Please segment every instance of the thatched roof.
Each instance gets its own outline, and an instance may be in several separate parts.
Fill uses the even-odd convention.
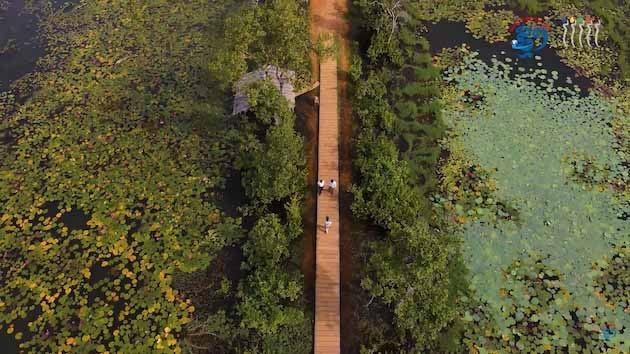
[[[254,83],[263,80],[268,80],[281,91],[282,95],[286,98],[291,108],[295,107],[295,99],[296,95],[292,81],[295,76],[295,72],[287,70],[283,70],[272,65],[268,65],[263,68],[246,74],[235,84],[234,89],[235,94],[234,98],[233,111],[234,115],[245,112],[249,109],[249,105],[248,98],[246,93],[249,86]]]

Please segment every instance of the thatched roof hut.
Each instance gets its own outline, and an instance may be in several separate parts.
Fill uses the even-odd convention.
[[[295,77],[295,72],[287,70],[283,70],[273,65],[267,65],[267,66],[252,72],[246,74],[235,84],[234,89],[235,94],[233,108],[233,114],[235,115],[249,110],[249,101],[247,95],[247,90],[250,85],[261,80],[269,80],[273,85],[279,89],[283,96],[287,99],[289,106],[293,109],[295,105],[295,99],[296,95],[292,81]]]

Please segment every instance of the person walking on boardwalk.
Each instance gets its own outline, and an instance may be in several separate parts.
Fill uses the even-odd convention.
[[[322,179],[320,179],[318,183],[318,193],[320,196],[323,190],[324,190],[325,184],[324,180]]]
[[[337,186],[337,182],[333,179],[332,178],[329,184],[329,190],[331,194],[334,194],[334,192]]]
[[[331,221],[329,216],[326,216],[326,218],[324,224],[325,233],[327,234],[329,230],[332,225],[332,221]]]

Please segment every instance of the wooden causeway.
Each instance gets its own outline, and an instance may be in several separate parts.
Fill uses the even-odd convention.
[[[315,314],[314,354],[340,354],[340,263],[339,240],[339,184],[333,194],[326,190],[318,197],[317,210],[316,255]],[[318,180],[322,179],[326,182],[327,186],[331,179],[339,182],[339,126],[337,80],[337,61],[333,58],[325,58],[320,65],[320,98],[318,152]],[[332,225],[328,233],[324,232],[323,224],[326,216],[331,217]]]
[[[326,190],[318,197],[317,208],[315,299],[314,354],[340,354],[340,263],[339,232],[340,228],[339,191],[343,186],[339,182],[339,123],[340,119],[338,105],[338,64],[335,56],[312,58],[314,76],[319,76],[320,100],[318,128],[318,179],[324,179],[327,187],[331,179],[337,181],[336,191],[332,194]],[[347,0],[309,0],[311,40],[315,41],[326,38],[332,46],[332,40],[343,40],[347,28],[347,22],[344,18],[347,8]],[[331,217],[332,225],[328,233],[324,233],[324,223],[326,216]]]

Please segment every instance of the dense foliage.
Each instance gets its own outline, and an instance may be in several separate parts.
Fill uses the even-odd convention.
[[[303,142],[293,129],[293,114],[275,90],[260,91],[251,116],[235,119],[226,115],[232,83],[249,68],[269,63],[297,70],[304,82],[308,48],[305,11],[293,1],[270,1],[257,7],[250,2],[145,0],[132,2],[85,2],[51,13],[42,24],[49,54],[41,60],[43,71],[15,84],[12,95],[2,95],[0,136],[0,329],[15,336],[24,352],[181,352],[183,348],[202,351],[296,353],[310,337],[308,321],[301,304],[301,279],[297,271],[285,272],[294,241],[301,235],[300,200],[304,182]],[[251,231],[239,229],[239,221],[227,217],[218,207],[226,177],[230,174],[230,160],[254,162],[238,165],[249,200],[257,212]],[[244,250],[243,274],[230,275],[221,262],[228,260],[233,245]],[[210,274],[204,291],[190,290],[190,274]],[[264,102],[268,113],[278,118],[277,124],[262,124],[264,117],[255,120]],[[286,202],[286,208],[267,212],[270,201]],[[217,342],[217,351],[205,344]],[[220,67],[226,60],[234,66]],[[238,21],[246,27],[231,26]],[[195,312],[196,304],[205,311]],[[182,346],[184,336],[191,338]]]
[[[270,1],[261,6],[249,6],[242,9],[234,16],[229,16],[223,24],[223,32],[224,38],[229,39],[222,42],[215,58],[210,64],[210,71],[217,76],[224,78],[226,82],[233,82],[249,69],[270,65],[297,72],[297,83],[305,84],[309,77],[309,63],[307,54],[311,46],[308,35],[308,23],[304,7],[295,1]]]
[[[306,177],[303,139],[295,132],[295,117],[286,100],[270,82],[252,83],[247,89],[250,111],[231,119],[229,144],[235,147],[234,166],[239,174],[246,199],[240,208],[249,231],[242,245],[243,258],[241,279],[235,283],[236,293],[227,292],[220,302],[234,306],[207,307],[194,324],[198,334],[188,340],[189,348],[194,351],[253,353],[306,353],[310,351],[312,338],[312,325],[310,310],[304,310],[302,277],[295,259],[297,241],[302,234],[301,213]],[[214,54],[215,61],[211,61],[210,72],[230,80],[236,79],[247,68],[256,68],[269,63],[298,72],[295,84],[304,83],[308,78],[305,71],[308,51],[305,10],[292,1],[273,1],[260,6],[246,7],[226,18],[223,34],[224,38],[241,38],[222,43]],[[226,57],[231,59],[226,72]]]
[[[622,32],[623,10],[568,1],[451,1],[429,2],[397,1],[358,1],[360,25],[372,37],[361,64],[350,70],[356,81],[354,108],[362,125],[357,141],[356,165],[359,175],[353,208],[355,215],[369,218],[386,231],[366,246],[367,271],[362,284],[371,300],[365,305],[384,319],[363,315],[369,323],[363,326],[365,351],[414,351],[420,347],[442,352],[542,352],[566,350],[570,352],[623,352],[627,350],[627,305],[619,296],[627,291],[623,274],[627,211],[627,123],[627,89],[622,81],[624,45],[613,39]],[[568,64],[594,80],[599,91],[619,97],[608,101],[595,96],[583,98],[569,77],[566,83],[558,82],[558,72],[512,67],[513,58],[484,64],[465,48],[446,48],[438,58],[431,58],[419,33],[439,20],[463,21],[476,38],[491,42],[506,40],[511,11],[551,12],[552,17],[591,11],[605,13],[611,25],[599,39],[606,48],[580,53],[572,49],[558,51]],[[428,315],[398,299],[416,295],[417,287],[428,282],[421,274],[434,264],[433,274],[449,274],[433,285],[449,287],[442,295],[451,297],[442,309],[429,293],[420,303],[449,315],[428,317],[441,325],[423,327],[425,335],[442,328],[441,335],[417,337],[409,324]],[[451,242],[434,243],[417,235],[437,235],[432,229],[422,233],[414,227],[419,219],[445,230],[462,230],[465,264],[459,264]],[[414,248],[414,239],[429,248],[450,250],[445,258],[435,257],[425,264],[410,253],[422,254],[422,249]],[[442,74],[430,68],[432,59],[447,72],[444,86],[437,85]],[[425,206],[425,197],[433,193],[433,206]],[[552,45],[557,46],[557,30],[552,31]],[[400,282],[405,282],[407,292],[399,291]],[[614,256],[610,256],[610,244],[616,244]],[[406,271],[413,269],[417,278],[407,276]],[[432,172],[438,167],[439,182]]]
[[[353,188],[354,200],[352,207],[355,216],[370,220],[383,230],[376,238],[364,240],[367,263],[361,285],[371,299],[362,326],[362,344],[364,352],[395,351],[412,352],[435,348],[438,335],[454,314],[453,294],[450,290],[450,269],[456,257],[456,242],[430,225],[433,216],[427,196],[437,185],[435,170],[440,152],[437,141],[444,132],[435,98],[438,91],[435,81],[440,72],[432,67],[427,42],[414,36],[414,26],[412,21],[401,23],[402,28],[390,27],[392,23],[381,19],[384,15],[404,8],[388,8],[380,3],[364,1],[358,4],[364,29],[373,34],[363,63],[355,59],[352,75],[355,81],[354,109],[359,119],[361,129],[356,140],[357,155],[354,163],[360,177]],[[400,150],[395,142],[406,147]],[[413,134],[424,135],[417,139]]]

